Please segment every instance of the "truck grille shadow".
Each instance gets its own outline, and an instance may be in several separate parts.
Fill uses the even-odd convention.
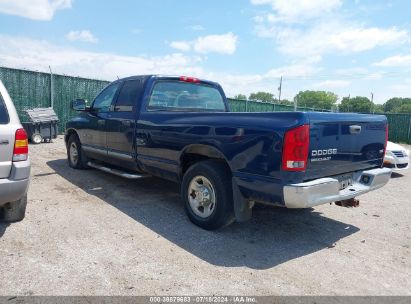
[[[109,204],[166,239],[199,258],[211,264],[226,267],[248,267],[254,269],[267,269],[291,260],[325,249],[334,247],[337,241],[359,231],[357,227],[325,217],[313,209],[293,210],[282,208],[256,208],[251,221],[244,223],[235,223],[223,229],[216,231],[205,231],[191,223],[185,214],[183,204],[179,196],[179,187],[174,183],[155,178],[148,178],[137,180],[128,180],[95,170],[76,171],[68,167],[66,159],[60,159],[47,162],[48,166],[69,182],[91,195],[95,196]]]

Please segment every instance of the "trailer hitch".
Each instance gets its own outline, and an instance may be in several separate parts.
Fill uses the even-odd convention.
[[[359,200],[355,198],[353,198],[351,199],[339,201],[337,201],[336,200],[335,205],[343,207],[351,208],[352,207],[359,207]]]

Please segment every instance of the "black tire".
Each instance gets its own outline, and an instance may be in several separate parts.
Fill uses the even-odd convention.
[[[37,133],[34,133],[31,137],[31,142],[34,144],[40,144],[43,140],[43,136],[42,138],[41,134]]]
[[[25,216],[25,214],[27,203],[27,194],[25,194],[20,200],[13,202],[8,203],[1,208],[0,213],[0,220],[4,222],[17,222],[23,220]]]
[[[213,230],[221,228],[228,225],[234,221],[233,199],[232,188],[232,184],[230,171],[225,164],[217,161],[208,160],[199,162],[190,167],[184,175],[181,187],[181,194],[184,201],[186,213],[191,221],[202,228],[208,230]],[[197,215],[190,204],[189,193],[190,184],[195,178],[200,176],[206,178],[211,184],[215,194],[215,202],[212,213],[208,216],[204,218]]]
[[[88,159],[86,155],[84,153],[81,148],[81,144],[76,134],[72,134],[74,135],[71,135],[68,141],[67,148],[67,156],[68,162],[70,167],[76,169],[87,169],[88,167],[87,162],[88,164]],[[74,156],[73,149],[77,152],[77,157]]]

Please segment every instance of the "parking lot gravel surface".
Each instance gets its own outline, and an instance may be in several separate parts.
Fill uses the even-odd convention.
[[[359,208],[347,208],[329,205],[303,210],[289,210],[281,208],[259,207],[254,210],[252,221],[245,223],[237,223],[218,231],[205,231],[193,225],[186,216],[179,196],[178,185],[155,178],[127,180],[95,170],[76,171],[68,167],[63,139],[60,137],[53,142],[30,146],[32,174],[26,218],[20,223],[0,224],[0,295],[316,295],[411,295],[411,170],[394,175],[386,187],[361,196]]]

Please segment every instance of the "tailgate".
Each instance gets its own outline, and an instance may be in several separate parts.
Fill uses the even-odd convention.
[[[385,116],[381,115],[354,114],[348,113],[308,113],[310,124],[310,141],[309,156],[305,178],[306,180],[323,177],[337,175],[350,172],[378,167],[381,167],[384,156],[384,149],[386,138],[386,128],[387,120]]]

